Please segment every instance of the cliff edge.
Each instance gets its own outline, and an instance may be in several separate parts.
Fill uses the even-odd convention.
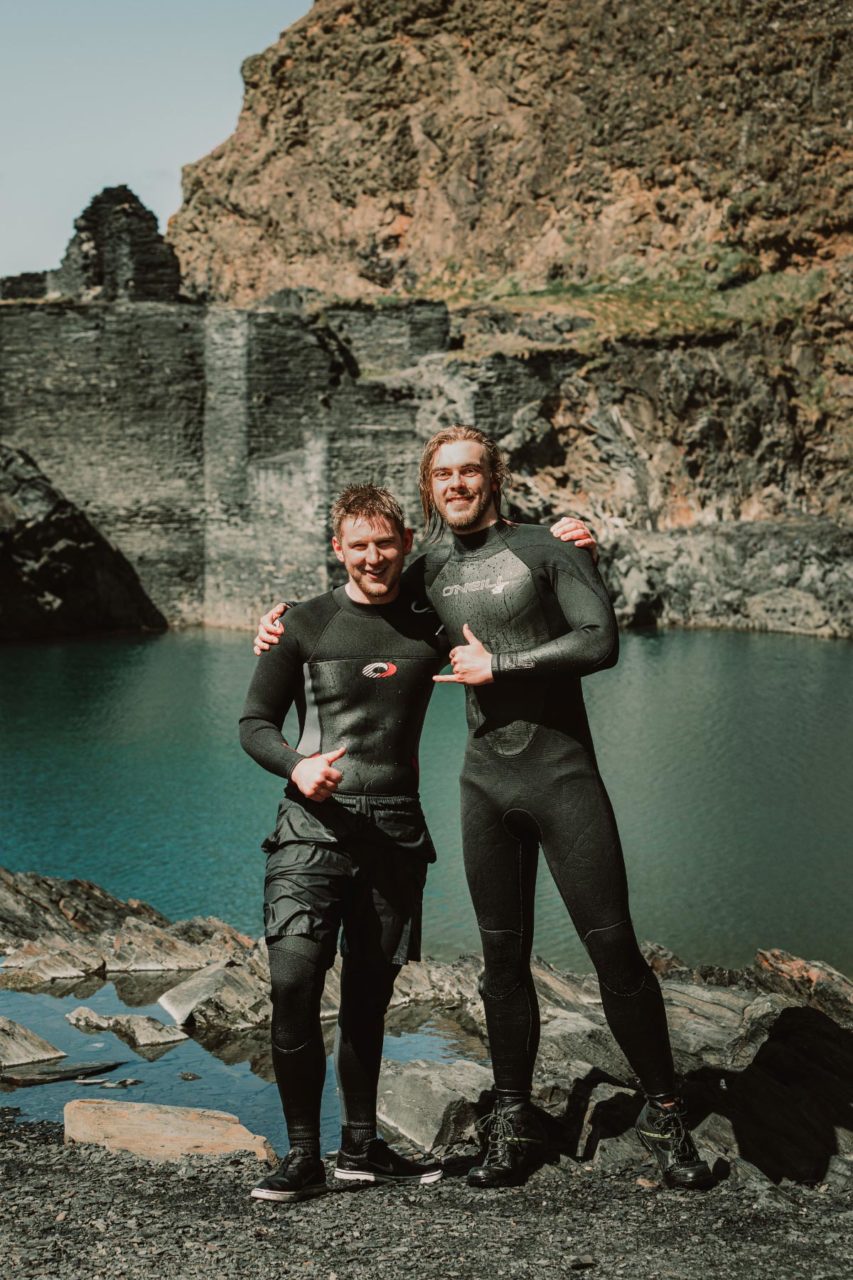
[[[626,267],[670,275],[684,254],[715,268],[725,254],[748,255],[747,272],[798,270],[817,258],[830,265],[850,250],[851,93],[853,56],[849,15],[832,0],[666,4],[661,0],[625,4],[580,0],[569,8],[557,0],[320,0],[269,49],[243,61],[244,105],[234,134],[209,155],[184,169],[183,204],[169,228],[186,287],[197,294],[244,304],[287,286],[305,285],[352,298],[390,289],[421,293],[487,289],[511,276],[526,290],[564,279],[583,280]]]

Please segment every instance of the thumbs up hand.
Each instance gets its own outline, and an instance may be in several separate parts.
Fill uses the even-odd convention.
[[[334,763],[346,753],[346,747],[340,747],[331,751],[320,753],[302,760],[292,769],[291,780],[305,797],[316,802],[322,802],[334,793],[343,777],[342,773],[333,767]]]
[[[492,683],[494,679],[491,663],[491,654],[476,637],[467,623],[463,625],[463,634],[468,643],[452,649],[449,656],[454,675],[440,675],[432,677],[435,682],[453,682],[471,685],[480,685]]]

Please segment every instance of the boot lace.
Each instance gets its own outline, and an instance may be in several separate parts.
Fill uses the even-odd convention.
[[[668,1140],[673,1155],[678,1163],[689,1163],[697,1160],[697,1152],[691,1135],[685,1125],[683,1112],[675,1106],[670,1108],[661,1108],[655,1127],[662,1136]]]
[[[510,1163],[510,1144],[514,1141],[515,1133],[511,1122],[503,1115],[495,1111],[477,1122],[477,1128],[480,1136],[486,1140],[485,1164],[504,1165]]]

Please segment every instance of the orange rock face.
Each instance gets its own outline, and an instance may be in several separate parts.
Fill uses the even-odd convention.
[[[592,0],[352,0],[320,0],[269,49],[243,62],[244,104],[234,135],[184,172],[183,203],[168,232],[189,291],[243,304],[287,286],[310,286],[347,298],[389,290],[439,293],[513,277],[523,289],[608,272],[621,258],[646,272],[666,269],[673,255],[721,246],[757,255],[764,271],[842,254],[849,209],[851,46],[838,5],[823,0],[805,6],[686,3],[644,0],[631,5],[605,6]]]

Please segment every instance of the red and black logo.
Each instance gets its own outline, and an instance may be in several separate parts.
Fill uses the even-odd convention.
[[[371,679],[386,678],[396,675],[397,669],[396,665],[390,662],[380,661],[369,663],[369,664],[362,669],[362,675]]]

